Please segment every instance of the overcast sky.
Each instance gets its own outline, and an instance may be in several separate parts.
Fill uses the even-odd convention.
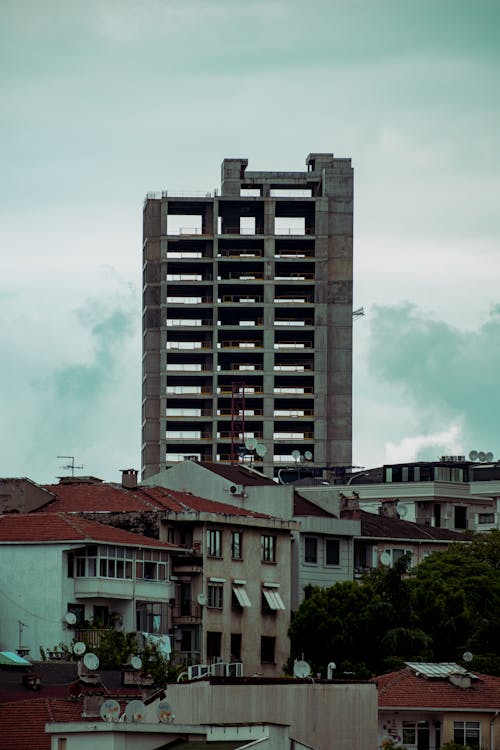
[[[250,170],[302,170],[309,152],[325,151],[351,158],[355,172],[355,306],[364,306],[366,316],[355,322],[354,363],[354,463],[363,466],[481,450],[500,456],[500,269],[500,116],[499,0],[325,0],[3,0],[0,4],[1,107],[0,476],[28,476],[38,482],[52,482],[68,461],[57,456],[74,456],[86,473],[117,482],[120,468],[140,467],[141,267],[142,203],[147,190],[212,190],[219,185],[222,158],[248,157]]]

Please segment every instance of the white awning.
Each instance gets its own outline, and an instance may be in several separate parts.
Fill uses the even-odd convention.
[[[233,591],[236,598],[238,602],[241,607],[251,607],[251,603],[245,589],[241,586],[235,585],[237,586],[233,586]]]
[[[262,592],[271,610],[286,610],[285,606],[278,592],[276,591],[264,588]]]

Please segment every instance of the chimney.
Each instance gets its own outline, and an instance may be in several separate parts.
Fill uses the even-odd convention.
[[[397,507],[398,499],[384,499],[381,501],[381,505],[379,509],[379,515],[385,517],[390,518],[399,519],[399,515],[397,511]]]
[[[137,476],[138,478],[138,471],[134,469],[123,469],[122,472],[122,487],[128,489],[136,489],[138,485]]]
[[[340,513],[340,518],[345,519],[350,519],[355,520],[360,518],[361,516],[359,504],[359,494],[354,491],[348,496],[343,493],[339,493]]]

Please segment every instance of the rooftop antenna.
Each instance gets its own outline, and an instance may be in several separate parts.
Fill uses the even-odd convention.
[[[23,649],[22,648],[22,635],[23,629],[27,627],[27,625],[20,620],[18,620],[19,634],[19,650]]]
[[[365,315],[364,307],[360,307],[354,310],[353,310],[352,314],[353,320],[355,320]]]
[[[84,469],[83,465],[76,465],[75,462],[75,457],[73,456],[68,456],[58,455],[57,458],[60,459],[64,459],[71,460],[71,463],[61,467],[63,469],[67,470],[71,470],[71,476],[74,477],[75,468],[76,469]]]

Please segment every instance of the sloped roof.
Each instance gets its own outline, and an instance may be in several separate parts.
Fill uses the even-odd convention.
[[[418,524],[401,519],[384,516],[366,511],[360,510],[361,528],[361,537],[414,540],[419,541],[423,540],[430,541],[463,541],[463,536],[460,532],[456,532],[451,530]]]
[[[476,679],[472,679],[469,687],[459,687],[453,684],[446,678],[429,678],[417,675],[413,669],[407,666],[404,669],[377,677],[378,696],[379,708],[410,709],[420,708],[458,710],[462,709],[497,710],[500,705],[500,677],[475,673]]]
[[[79,516],[61,513],[32,513],[28,514],[8,514],[0,516],[0,543],[27,543],[90,542],[107,543],[119,545],[177,549],[177,546],[148,537],[89,520]]]
[[[184,491],[172,490],[156,486],[139,486],[132,490],[111,483],[88,484],[64,482],[66,483],[46,486],[56,498],[39,510],[43,512],[89,513],[98,512],[172,512],[176,513],[195,512],[212,513],[227,516],[241,516],[251,518],[270,518],[269,515],[225,503],[202,498]]]
[[[51,736],[45,733],[45,723],[55,722],[81,721],[82,705],[79,703],[60,698],[31,698],[30,700],[7,703],[0,703],[0,750],[50,750],[51,744]]]
[[[242,484],[246,486],[279,486],[270,478],[261,474],[256,470],[252,470],[240,464],[221,464],[217,463],[203,462],[202,467],[236,484]]]
[[[313,502],[308,500],[295,491],[294,490],[293,502],[294,516],[311,516],[333,518],[337,518],[334,514],[327,511]]]

